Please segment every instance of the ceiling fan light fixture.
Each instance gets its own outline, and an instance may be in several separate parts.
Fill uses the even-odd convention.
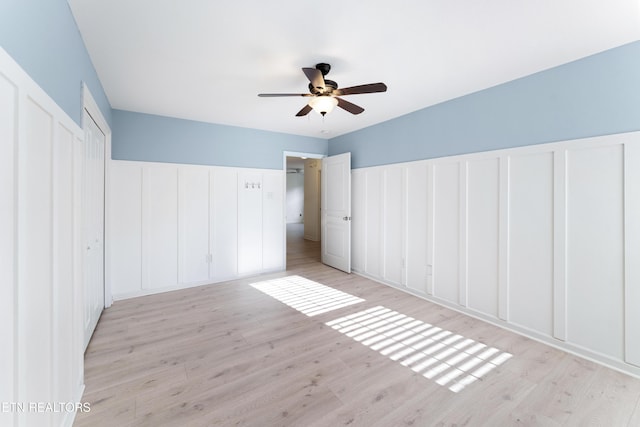
[[[310,100],[309,105],[317,112],[323,116],[332,111],[334,107],[338,105],[338,101],[335,97],[329,96],[316,96]]]

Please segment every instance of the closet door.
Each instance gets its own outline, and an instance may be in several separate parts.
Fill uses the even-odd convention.
[[[85,110],[84,114],[85,140],[84,144],[83,203],[83,233],[85,253],[83,266],[85,299],[84,344],[86,348],[104,307],[104,175],[105,153],[105,135],[91,117]]]

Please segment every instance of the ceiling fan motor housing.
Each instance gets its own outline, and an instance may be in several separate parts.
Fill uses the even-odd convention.
[[[318,70],[321,71],[322,75],[325,76],[328,74],[331,69],[331,68],[330,64],[326,63],[319,63],[314,67]]]

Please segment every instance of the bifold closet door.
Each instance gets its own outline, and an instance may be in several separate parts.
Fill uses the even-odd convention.
[[[84,341],[85,349],[88,344],[105,304],[104,295],[104,194],[105,188],[104,184],[105,158],[105,135],[85,109],[83,121],[85,130],[83,176],[83,219],[84,257],[83,266],[85,305],[85,315],[84,324],[85,332]]]

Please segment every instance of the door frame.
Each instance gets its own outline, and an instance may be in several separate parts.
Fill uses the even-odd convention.
[[[109,263],[110,259],[109,254],[109,249],[110,243],[108,238],[109,234],[109,219],[108,210],[109,202],[109,185],[111,150],[111,140],[112,132],[97,103],[86,83],[82,82],[82,106],[105,135],[104,172],[104,221],[103,240],[104,246],[103,251],[104,285],[104,302],[105,308],[110,307],[113,300],[111,290],[109,272]],[[83,130],[86,129],[85,116],[83,113],[81,126]]]
[[[283,201],[283,219],[282,217],[283,225],[283,270],[286,270],[287,266],[287,221],[286,217],[287,207],[286,174],[287,170],[287,157],[305,157],[311,159],[321,159],[327,157],[327,154],[298,152],[288,151],[283,151],[283,190],[284,194]],[[321,231],[319,235],[322,235]]]

